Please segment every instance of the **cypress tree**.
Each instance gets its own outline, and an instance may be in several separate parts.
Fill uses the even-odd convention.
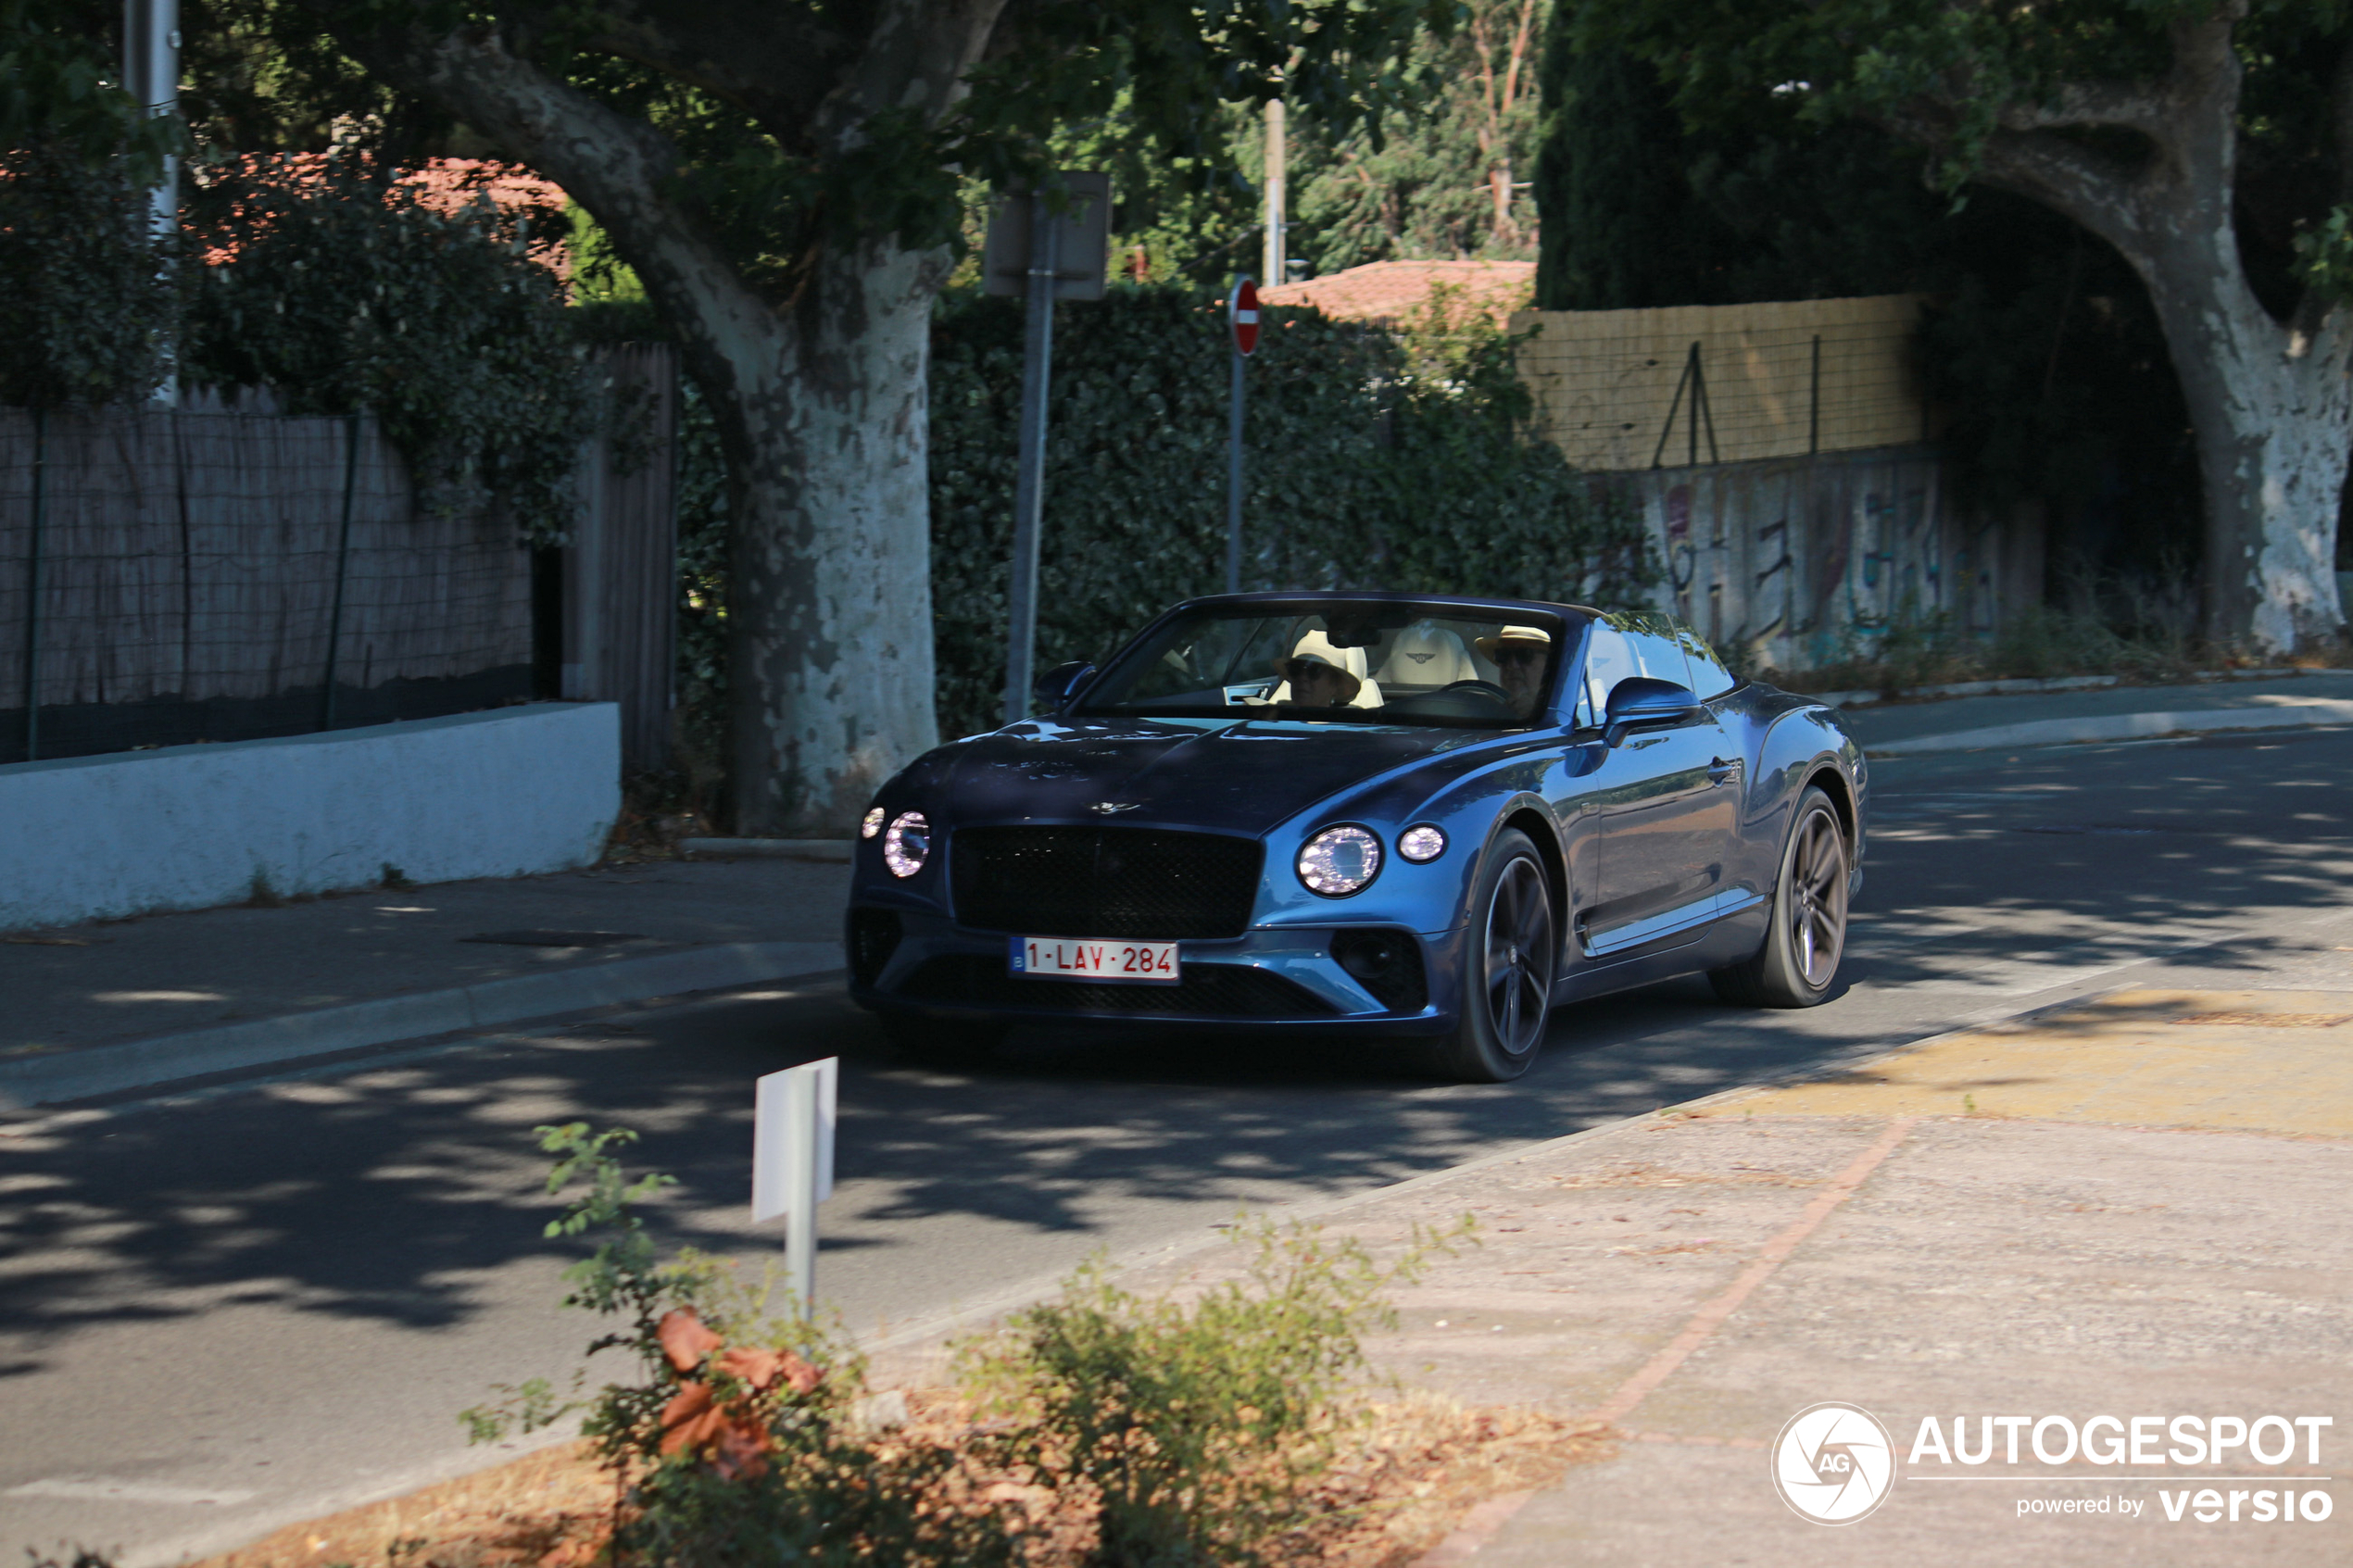
[[[1685,168],[1692,149],[1653,66],[1617,49],[1577,47],[1573,37],[1576,6],[1563,0],[1550,18],[1541,75],[1544,119],[1534,187],[1541,220],[1537,295],[1540,309],[1606,309],[1712,302],[1721,227],[1696,203]]]

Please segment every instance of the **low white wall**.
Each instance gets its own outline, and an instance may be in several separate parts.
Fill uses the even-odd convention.
[[[388,863],[418,883],[552,872],[594,862],[621,807],[618,706],[555,703],[308,735],[0,766],[0,930],[20,930],[159,910],[212,907],[248,898],[258,876],[282,897],[377,884]]]

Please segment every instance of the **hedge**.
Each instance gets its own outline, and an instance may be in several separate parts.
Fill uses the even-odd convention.
[[[1628,603],[1654,575],[1637,521],[1524,430],[1527,408],[1503,335],[1439,301],[1428,319],[1403,332],[1333,321],[1310,309],[1270,308],[1261,346],[1247,367],[1244,589],[1361,587]],[[1222,302],[1177,288],[1118,288],[1101,301],[1058,307],[1042,530],[1038,667],[1102,655],[1174,601],[1223,588],[1229,364]],[[930,411],[933,586],[942,734],[992,728],[1000,713],[1022,344],[1022,310],[1014,300],[964,295],[943,302],[934,333]]]

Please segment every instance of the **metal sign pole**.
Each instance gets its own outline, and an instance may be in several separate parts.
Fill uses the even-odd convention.
[[[793,1296],[793,1312],[805,1319],[813,1313],[817,1205],[832,1194],[838,1089],[838,1058],[828,1058],[767,1075],[756,1081],[753,1218],[756,1223],[781,1214],[786,1219],[786,1255],[787,1283]]]
[[[1052,322],[1057,279],[1060,221],[1050,209],[1048,194],[1042,189],[1030,196],[1025,357],[1014,511],[1014,533],[1009,590],[1009,639],[1003,721],[1009,724],[1027,719],[1031,703],[1043,483],[1043,466],[1051,357]]]
[[[1245,391],[1245,357],[1238,347],[1229,347],[1230,371],[1228,482],[1227,532],[1226,592],[1239,593],[1242,542],[1243,439]]]
[[[1257,346],[1261,329],[1259,301],[1253,280],[1246,276],[1238,278],[1228,296],[1227,308],[1231,367],[1229,406],[1226,585],[1227,593],[1239,593],[1242,546],[1243,445],[1245,405],[1245,362]]]

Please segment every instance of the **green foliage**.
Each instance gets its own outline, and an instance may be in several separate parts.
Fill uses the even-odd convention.
[[[1418,1277],[1431,1258],[1471,1236],[1468,1216],[1448,1232],[1416,1231],[1403,1256],[1382,1267],[1353,1238],[1331,1242],[1309,1226],[1280,1229],[1262,1221],[1242,1232],[1255,1252],[1241,1279],[1217,1284],[1190,1302],[1140,1297],[1120,1286],[1100,1259],[1081,1267],[1056,1299],[1021,1311],[1002,1332],[959,1348],[962,1375],[1012,1423],[990,1447],[1001,1461],[1030,1467],[1066,1493],[1076,1483],[1098,1501],[1098,1542],[1086,1561],[1101,1568],[1248,1568],[1268,1561],[1264,1548],[1300,1519],[1306,1485],[1327,1466],[1342,1426],[1337,1398],[1363,1363],[1359,1335],[1395,1324],[1385,1291]]]
[[[66,147],[44,144],[0,154],[0,402],[36,408],[86,407],[143,395],[164,379],[174,300],[170,268],[174,247],[147,234],[145,194],[130,186],[120,165],[92,165]]]
[[[70,0],[0,0],[0,148],[19,151],[34,147],[92,171],[111,170],[125,185],[150,186],[160,177],[165,159],[186,149],[185,129],[177,119],[146,116],[120,83],[103,39],[88,28],[89,18]]]
[[[697,799],[707,799],[724,777],[729,731],[727,716],[728,671],[726,595],[729,531],[724,457],[708,401],[690,379],[682,379],[677,471],[678,562],[677,673],[681,761],[697,789]]]
[[[2330,209],[2319,223],[2297,233],[2293,242],[2302,282],[2333,302],[2353,300],[2353,209],[2341,205]]]
[[[1573,37],[1574,0],[1561,0],[1543,60],[1546,130],[1537,170],[1538,195],[1544,216],[1537,294],[1540,308],[1610,309],[1715,301],[1718,291],[1709,272],[1724,236],[1692,194],[1686,171],[1692,152],[1654,66],[1619,49],[1577,49]]]
[[[624,1491],[612,1557],[677,1568],[762,1568],[784,1561],[832,1568],[875,1562],[988,1568],[1014,1562],[1014,1538],[1000,1511],[956,1495],[949,1483],[961,1460],[954,1449],[919,1440],[871,1443],[855,1431],[854,1408],[863,1387],[863,1363],[849,1347],[797,1311],[779,1313],[774,1273],[749,1287],[724,1262],[689,1251],[661,1262],[636,1208],[672,1180],[653,1173],[632,1181],[615,1155],[635,1135],[576,1123],[536,1129],[543,1150],[554,1156],[547,1190],[582,1187],[547,1231],[551,1237],[601,1234],[594,1254],[568,1269],[568,1304],[624,1320],[622,1327],[591,1342],[589,1352],[619,1348],[635,1358],[635,1379],[610,1384],[586,1402],[583,1433],[596,1441]],[[581,1404],[557,1400],[544,1380],[506,1389],[504,1404],[464,1411],[459,1418],[477,1442],[549,1424]]]
[[[1310,310],[1269,310],[1266,336],[1248,370],[1244,587],[1368,587],[1623,602],[1652,578],[1638,520],[1614,507],[1522,425],[1527,408],[1503,334],[1464,320],[1406,335],[1331,321]],[[1099,304],[1063,307],[1058,319],[1041,557],[1039,664],[1103,655],[1172,602],[1223,589],[1228,353],[1219,302],[1177,288],[1120,289]],[[944,304],[934,336],[930,417],[935,633],[942,733],[966,734],[999,721],[1021,351],[1020,309],[1013,301],[964,295]]]
[[[380,161],[349,148],[315,159],[253,158],[205,169],[186,214],[191,241],[217,255],[194,279],[182,366],[190,379],[234,386],[271,385],[290,413],[373,412],[409,461],[421,489],[450,498],[480,492],[496,498],[534,543],[558,542],[572,523],[578,447],[596,429],[599,412],[556,277],[535,257],[535,247],[567,232],[561,209],[521,213],[479,198],[455,213],[427,207],[417,185],[390,179]]]
[[[1417,33],[1400,62],[1400,104],[1371,124],[1339,130],[1302,116],[1292,130],[1290,257],[1304,258],[1317,274],[1382,259],[1443,257],[1529,258],[1534,255],[1534,205],[1521,189],[1535,163],[1538,131],[1537,60],[1549,0],[1470,0],[1453,31]],[[1507,193],[1499,212],[1497,185]]]

